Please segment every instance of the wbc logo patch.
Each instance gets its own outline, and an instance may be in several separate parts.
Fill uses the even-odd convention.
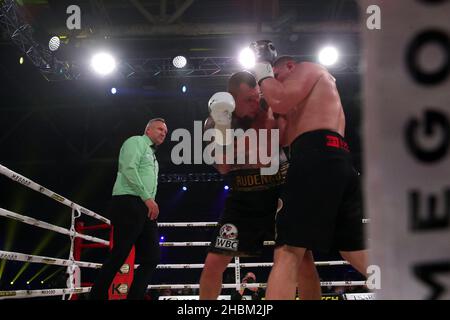
[[[238,249],[238,230],[236,226],[232,224],[225,224],[220,228],[219,235],[216,239],[215,247],[218,248],[228,250],[237,251]]]

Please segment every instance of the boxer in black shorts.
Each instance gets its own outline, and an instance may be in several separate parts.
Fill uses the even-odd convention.
[[[262,252],[264,240],[274,240],[274,224],[278,201],[280,194],[280,187],[284,182],[284,180],[288,166],[287,161],[283,161],[277,174],[270,176],[262,176],[259,169],[249,169],[235,170],[228,173],[226,179],[230,181],[231,189],[225,203],[225,208],[218,227],[215,231],[209,251],[234,256],[259,256]]]
[[[326,130],[309,131],[301,135],[290,145],[291,164],[283,194],[284,208],[277,216],[277,245],[286,245],[307,248],[316,251],[328,252],[331,248],[343,251],[356,251],[365,249],[363,232],[361,204],[361,192],[359,174],[353,167],[348,145],[338,133]]]
[[[295,271],[301,263],[306,250],[328,250],[333,247],[337,248],[344,259],[365,276],[367,271],[367,254],[363,244],[359,179],[357,172],[353,169],[347,144],[344,140],[345,126],[345,116],[334,78],[323,66],[308,62],[298,63],[290,56],[277,57],[273,43],[264,40],[252,43],[250,47],[254,50],[257,60],[253,72],[259,84],[264,97],[274,113],[280,114],[279,128],[282,132],[280,145],[290,148],[291,157],[285,188],[284,208],[277,216],[277,246],[274,256],[274,263],[268,282],[266,299],[293,299],[295,295],[295,285],[298,275]]]

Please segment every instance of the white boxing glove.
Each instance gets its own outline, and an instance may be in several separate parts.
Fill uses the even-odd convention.
[[[221,145],[226,145],[232,142],[231,135],[232,137],[231,130],[226,131],[231,128],[232,113],[235,109],[235,102],[233,97],[230,93],[226,92],[218,92],[213,95],[210,99],[208,103],[211,118],[212,118],[215,124],[214,128],[217,130],[215,134],[215,142]]]
[[[260,86],[263,80],[269,78],[274,78],[274,74],[272,66],[269,62],[256,62],[254,67],[251,70],[254,75],[257,82]]]

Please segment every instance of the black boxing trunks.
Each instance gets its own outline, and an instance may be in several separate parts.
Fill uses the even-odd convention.
[[[263,244],[265,240],[274,240],[275,222],[275,217],[280,193],[280,189],[284,181],[288,166],[287,161],[280,164],[279,171],[273,176],[260,175],[260,169],[246,169],[233,171],[228,174],[227,179],[230,180],[231,189],[225,203],[225,207],[218,226],[214,232],[209,251],[222,254],[236,256],[257,256],[261,254],[263,249]]]
[[[318,130],[305,133],[299,136],[290,146],[290,164],[282,194],[283,207],[276,216],[276,245],[287,245],[325,252],[334,249],[346,251],[364,250],[364,239],[362,219],[360,175],[353,167],[348,145],[340,135],[334,132],[326,130]]]

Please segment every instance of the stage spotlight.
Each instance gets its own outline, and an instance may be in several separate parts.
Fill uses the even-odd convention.
[[[116,62],[114,58],[111,54],[103,52],[94,55],[91,60],[91,66],[95,72],[103,76],[107,75],[111,73],[115,70],[116,66]]]
[[[114,87],[112,88],[111,89],[111,94],[115,95],[117,93],[117,89]]]
[[[160,241],[164,241],[165,237],[163,236],[161,236],[160,239]]]
[[[172,63],[173,62],[174,67],[178,68],[182,68],[186,66],[187,62],[187,59],[183,56],[177,56],[173,59]]]
[[[16,235],[18,224],[17,220],[10,220],[7,222],[6,229],[6,233],[4,237],[4,241],[3,250],[8,251],[10,251],[13,246]],[[0,261],[0,280],[1,280],[4,272],[7,260],[5,259],[4,259]],[[21,208],[22,208],[22,204],[13,204],[13,208],[15,208],[15,211],[20,212]],[[14,201],[19,201],[16,197]]]
[[[36,273],[27,281],[31,282],[39,276],[52,265],[46,264]],[[67,244],[67,245],[57,252],[55,256],[56,257],[66,256],[67,255],[70,248],[70,244]],[[43,281],[40,282],[43,283]]]
[[[224,190],[229,190],[229,186],[227,185],[225,185],[224,188]]]
[[[58,273],[66,269],[62,268],[59,268],[61,269],[58,269],[54,272],[41,281],[42,282],[40,283],[45,282],[56,275]]]
[[[181,89],[182,93],[186,93],[187,91],[187,86],[185,85],[183,85]]]
[[[24,63],[24,59],[25,58],[21,57],[19,59],[19,64],[23,65],[22,64]]]
[[[10,285],[13,285],[15,283],[12,281],[11,280]]]
[[[41,241],[40,241],[32,252],[32,255],[39,255],[42,251],[45,247],[46,248],[55,235],[55,233],[53,232],[48,231],[41,239]],[[12,280],[14,282],[19,279],[19,278],[29,266],[31,262],[25,262],[21,267],[17,273]],[[67,218],[66,218],[62,215],[57,219],[54,224],[59,225],[64,221],[66,221]],[[44,281],[46,280],[45,278]]]
[[[182,189],[183,191],[187,191],[187,187],[185,186],[183,186]]]
[[[53,52],[57,50],[60,46],[60,38],[56,36],[53,36],[49,41],[49,50]]]
[[[253,51],[249,48],[242,49],[239,55],[239,61],[242,66],[247,69],[254,67],[255,63],[255,56]]]
[[[319,52],[319,57],[318,55],[319,61],[320,63],[326,66],[330,66],[335,64],[338,60],[339,57],[339,53],[337,49],[333,47],[329,46],[324,48]]]

